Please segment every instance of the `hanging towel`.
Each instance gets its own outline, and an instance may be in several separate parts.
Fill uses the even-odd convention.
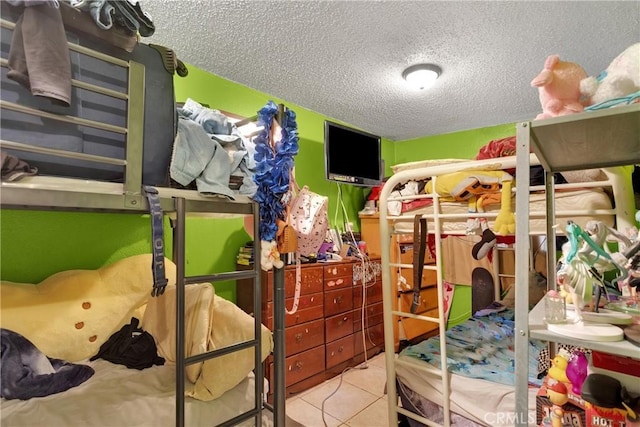
[[[65,30],[57,2],[51,1],[29,0],[11,0],[10,4],[24,9],[16,23],[12,38],[8,60],[8,78],[16,81],[26,88],[30,90],[33,95],[49,98],[54,104],[69,106],[71,97],[71,66]]]

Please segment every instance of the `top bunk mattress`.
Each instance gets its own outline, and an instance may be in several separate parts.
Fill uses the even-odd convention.
[[[601,221],[609,226],[613,226],[615,221],[615,213],[612,202],[608,194],[600,188],[558,191],[555,195],[555,214],[559,232],[563,232],[567,220],[572,220],[583,228],[589,220]],[[454,202],[441,202],[439,213],[441,233],[450,234],[465,234],[468,226],[467,222],[471,216],[467,204]],[[531,193],[529,197],[530,202],[529,225],[531,234],[546,234],[546,202],[544,193]],[[389,218],[394,221],[394,230],[399,233],[413,233],[413,216],[420,214],[424,215],[429,219],[435,217],[433,205],[408,211],[397,217],[390,216]],[[489,226],[493,229],[494,222],[500,208],[498,204],[487,206],[485,212]],[[435,220],[428,220],[429,232],[435,232]],[[512,199],[512,206],[515,206],[515,195]]]

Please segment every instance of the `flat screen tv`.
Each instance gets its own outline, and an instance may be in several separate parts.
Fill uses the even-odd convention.
[[[325,120],[324,135],[325,172],[328,180],[362,186],[376,186],[381,184],[383,173],[383,162],[381,156],[381,137]]]

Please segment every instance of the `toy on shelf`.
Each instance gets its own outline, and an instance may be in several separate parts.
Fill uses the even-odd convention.
[[[572,392],[580,397],[582,386],[587,376],[588,360],[584,353],[579,350],[574,350],[571,354],[566,370],[566,375],[572,386]]]
[[[570,381],[567,376],[566,371],[569,361],[570,356],[568,352],[564,349],[560,349],[556,355],[551,361],[551,366],[548,372],[549,377],[555,380],[559,381],[563,383],[569,383]]]
[[[531,81],[531,86],[539,88],[539,97],[543,112],[537,115],[536,120],[571,114],[584,111],[584,106],[581,102],[580,82],[588,76],[580,65],[571,62],[561,61],[558,55],[551,55],[545,60],[544,69]]]
[[[547,386],[547,396],[553,405],[550,415],[552,427],[563,427],[563,422],[562,422],[564,413],[563,406],[568,402],[567,389],[563,383],[554,379],[549,379]]]
[[[640,99],[640,43],[635,43],[626,49],[611,62],[609,66],[596,77],[590,76],[585,78],[580,81],[580,91],[583,97],[587,100],[585,105],[589,106],[593,106],[601,104],[607,101],[620,100],[622,105],[634,101],[634,99]],[[603,107],[614,106],[612,105],[604,105]],[[625,101],[624,97],[631,97]]]

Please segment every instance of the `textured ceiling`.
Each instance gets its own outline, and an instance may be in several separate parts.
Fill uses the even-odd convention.
[[[640,1],[541,1],[330,1],[142,0],[141,5],[152,17],[156,27],[155,35],[142,41],[166,45],[174,49],[180,59],[207,71],[392,140],[401,140],[532,119],[541,110],[536,91],[530,84],[549,54],[559,54],[562,59],[580,64],[589,75],[596,75],[627,47],[640,40]],[[443,69],[443,75],[429,91],[409,88],[400,75],[407,66],[422,62],[435,63]]]

